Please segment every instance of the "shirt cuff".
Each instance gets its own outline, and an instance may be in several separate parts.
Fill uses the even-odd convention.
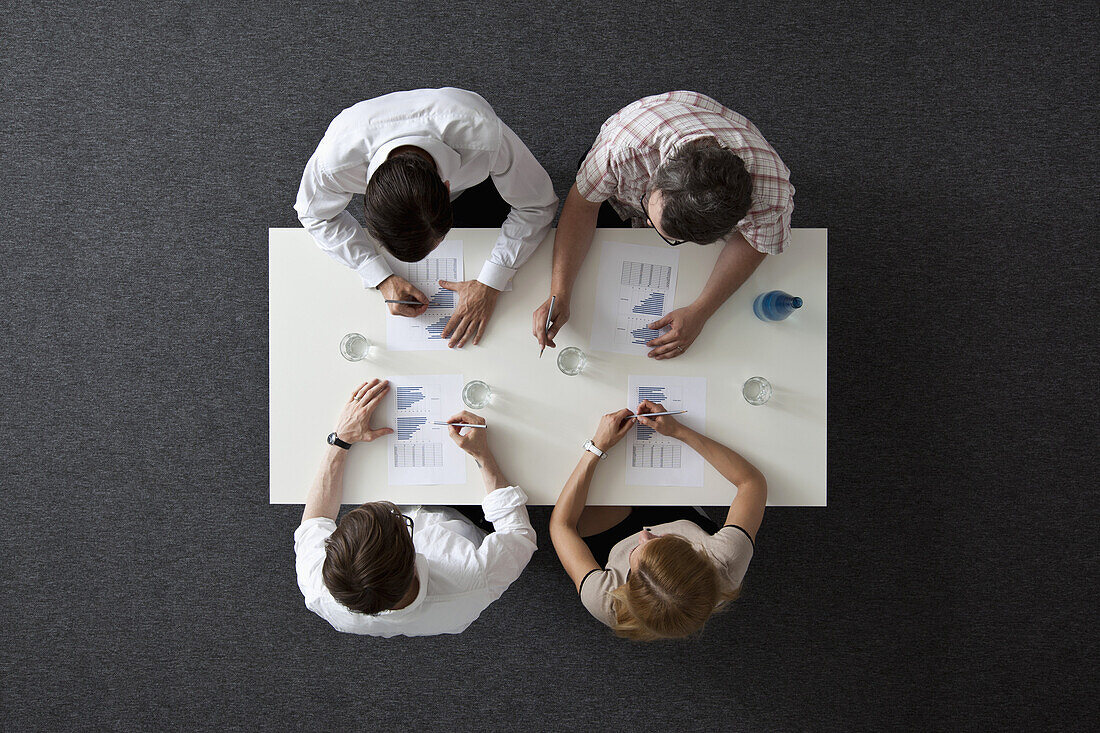
[[[363,281],[365,288],[375,288],[383,281],[390,276],[394,274],[383,256],[380,255],[369,259],[360,266],[357,271]]]
[[[483,512],[487,521],[494,522],[502,518],[518,507],[525,506],[529,498],[524,491],[516,485],[504,488],[499,488],[487,494],[482,503]]]
[[[517,270],[499,265],[490,261],[486,261],[477,279],[484,284],[499,291],[511,290],[511,280]]]

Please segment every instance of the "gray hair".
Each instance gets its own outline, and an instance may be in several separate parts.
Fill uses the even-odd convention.
[[[661,217],[661,228],[671,237],[707,245],[726,237],[745,216],[751,206],[752,180],[742,160],[736,153],[721,146],[716,138],[710,137],[688,141],[678,148],[664,161],[651,178],[651,188],[662,191],[664,205]]]

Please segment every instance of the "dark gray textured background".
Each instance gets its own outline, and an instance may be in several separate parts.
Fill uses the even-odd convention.
[[[104,7],[8,3],[0,15],[3,254],[0,264],[3,497],[0,726],[12,730],[79,728],[382,729],[411,727],[798,730],[937,727],[969,720],[1084,729],[1097,712],[1093,589],[1097,578],[1096,405],[1096,326],[1097,19],[1093,4],[986,3],[982,9],[801,5],[617,2],[588,6],[553,0],[498,8],[475,2],[300,5],[251,2],[208,10],[196,2]],[[338,634],[304,608],[293,575],[291,538],[300,510],[267,504],[266,228],[297,225],[291,208],[302,167],[332,116],[351,103],[390,91],[443,84],[481,92],[542,161],[563,197],[579,157],[607,115],[640,96],[684,87],[710,94],[755,121],[792,170],[797,191],[794,225],[830,228],[829,508],[768,510],[743,599],[694,641],[640,646],[616,639],[585,614],[549,546],[546,509],[533,511],[541,548],[517,584],[461,637],[379,640]]]

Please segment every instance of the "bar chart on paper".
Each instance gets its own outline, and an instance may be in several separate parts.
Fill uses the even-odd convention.
[[[664,330],[651,329],[650,325],[671,310],[674,301],[678,253],[673,250],[610,242],[603,250],[597,294],[597,305],[593,323],[592,344],[594,348],[622,353],[645,355],[649,350],[646,343],[661,334]]]
[[[628,261],[624,261],[620,283],[620,309],[627,325],[618,335],[628,343],[644,346],[650,340],[660,335],[660,331],[648,328],[649,324],[665,315],[666,296],[670,288],[672,268],[668,266]]]
[[[398,261],[387,254],[386,258],[394,274],[407,280],[429,298],[427,311],[418,317],[411,318],[387,314],[387,348],[391,350],[434,350],[447,348],[447,343],[442,334],[457,304],[456,292],[442,288],[438,280],[459,281],[464,277],[462,241],[456,240],[446,240],[422,261],[411,263]]]
[[[394,419],[396,437],[393,460],[396,467],[441,467],[443,462],[442,451],[443,446],[438,435],[432,435],[432,430],[424,430],[432,413],[432,406],[439,403],[439,390],[437,386],[401,386],[394,388],[395,393],[396,413]]]
[[[701,486],[703,477],[701,456],[678,440],[662,435],[651,427],[639,424],[627,435],[627,485],[656,485]],[[628,380],[628,403],[634,410],[645,399],[660,405],[667,411],[689,410],[687,414],[676,416],[679,421],[701,432],[705,426],[705,409],[706,379],[697,377],[631,376]]]
[[[462,382],[461,375],[423,375],[410,377],[390,377],[391,391],[387,398],[391,402],[389,411],[394,431],[389,437],[389,482],[395,485],[451,483],[465,482],[465,460],[461,452],[446,433],[446,428],[432,423],[438,420],[444,420],[458,410],[457,401]]]

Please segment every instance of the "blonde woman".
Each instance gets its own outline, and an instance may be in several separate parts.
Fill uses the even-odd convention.
[[[716,608],[737,597],[754,549],[755,537],[762,520],[767,497],[766,478],[741,455],[669,417],[647,418],[646,413],[664,412],[663,406],[646,400],[639,406],[637,416],[627,408],[604,416],[559,497],[550,520],[550,533],[556,552],[590,613],[621,636],[641,641],[683,637],[700,630]],[[589,488],[598,465],[636,422],[688,444],[738,489],[722,528],[694,509],[675,507],[586,507]]]

